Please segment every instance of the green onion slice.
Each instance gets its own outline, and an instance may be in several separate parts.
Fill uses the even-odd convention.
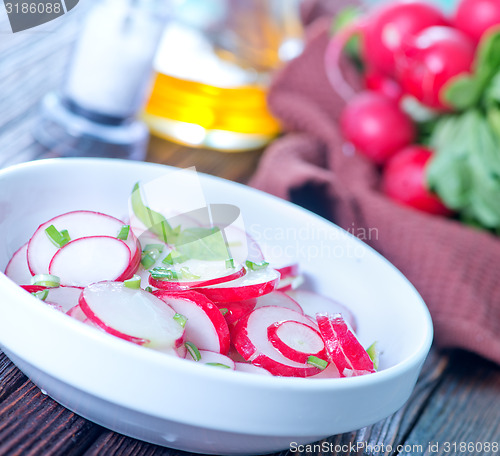
[[[246,263],[246,267],[251,270],[254,271],[262,270],[267,268],[269,265],[269,263],[264,261],[259,263],[256,263],[249,260],[247,260]]]
[[[189,268],[185,267],[184,267],[180,269],[180,271],[181,277],[185,279],[200,279],[200,276],[197,275],[190,272]]]
[[[158,253],[162,253],[164,248],[164,244],[148,244],[144,247],[143,252],[143,253],[147,253],[157,251]]]
[[[218,363],[214,362],[215,363],[204,363],[206,364],[204,365],[217,367],[231,369],[231,367],[222,363]]]
[[[162,261],[163,264],[173,265],[176,263],[181,263],[187,260],[189,258],[187,257],[181,253],[175,250],[172,250]]]
[[[221,308],[219,309],[223,316],[227,314],[228,313],[228,309],[226,308]]]
[[[184,315],[177,313],[176,312],[173,318],[183,329],[185,327],[187,320],[187,319]]]
[[[43,286],[50,288],[56,288],[60,286],[60,278],[54,275],[48,274],[40,274],[33,276],[31,279],[31,283],[32,285]]]
[[[366,351],[373,363],[374,368],[377,372],[379,365],[379,355],[380,353],[378,349],[378,345],[376,341],[375,340],[366,350]]]
[[[226,269],[233,269],[235,268],[234,259],[232,258],[228,258],[230,259],[226,259],[225,264]]]
[[[147,254],[143,254],[141,260],[141,265],[146,269],[148,269],[152,267],[156,262],[156,261],[153,256],[151,256],[148,252]]]
[[[151,286],[147,286],[146,288],[145,286],[145,291],[150,292],[150,293],[154,291],[153,290]]]
[[[57,247],[60,248],[67,244],[71,240],[69,234],[67,230],[63,230],[59,231],[57,229],[54,225],[51,225],[45,229],[46,234],[51,242]]]
[[[48,296],[48,290],[46,289],[44,290],[42,290],[35,292],[30,293],[37,298],[42,301],[45,301]]]
[[[172,280],[177,279],[177,274],[176,272],[166,268],[160,267],[155,267],[149,271],[153,279],[162,280]]]
[[[133,277],[123,282],[125,287],[132,289],[139,289],[141,284],[141,277],[138,275],[134,275]]]
[[[130,225],[123,225],[120,230],[117,236],[118,239],[123,240],[127,240],[129,235],[130,229]]]
[[[324,370],[327,367],[328,363],[328,362],[315,356],[311,355],[312,356],[309,356],[307,360],[307,364],[311,365],[320,369],[320,370]]]
[[[200,361],[201,359],[201,355],[198,349],[193,343],[188,341],[184,345],[186,346],[187,350],[195,362],[196,361]]]

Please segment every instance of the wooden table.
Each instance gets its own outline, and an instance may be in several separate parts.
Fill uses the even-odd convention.
[[[440,352],[433,348],[426,363],[413,395],[403,408],[390,417],[374,425],[355,432],[334,436],[329,439],[339,450],[331,453],[307,452],[284,452],[280,454],[339,454],[394,454],[409,455],[432,454],[496,454],[492,452],[463,449],[464,444],[474,445],[487,442],[500,443],[500,368],[464,351]],[[40,157],[45,153],[34,141],[31,132],[37,120],[37,106],[42,96],[59,85],[84,8],[79,6],[71,13],[47,25],[44,30],[11,35],[6,23],[0,20],[0,167]],[[165,455],[169,456],[187,454],[142,442],[117,434],[92,423],[67,410],[45,395],[0,352],[0,455]],[[154,138],[151,142],[147,160],[181,167],[196,166],[198,170],[240,182],[246,182],[256,167],[261,153],[227,154],[203,150],[193,150]],[[349,443],[360,450],[349,452]]]

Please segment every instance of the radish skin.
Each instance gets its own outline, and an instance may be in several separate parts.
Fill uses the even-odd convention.
[[[156,290],[152,294],[170,306],[179,314],[183,315],[187,320],[185,327],[184,340],[191,342],[200,350],[208,350],[224,354],[228,353],[230,345],[230,339],[228,326],[224,317],[216,305],[205,296],[194,291],[188,291],[172,293],[161,290]]]

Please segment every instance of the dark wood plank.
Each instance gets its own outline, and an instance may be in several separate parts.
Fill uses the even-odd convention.
[[[26,379],[22,385],[0,403],[0,455],[20,454],[24,456],[53,455],[72,455],[81,454],[97,437],[103,431],[100,427],[84,419],[64,408],[43,393],[33,383]]]
[[[438,443],[438,450],[431,453],[441,455],[450,454],[500,454],[500,447],[495,451],[479,451],[469,448],[452,447],[448,452],[444,442],[455,442],[476,443],[493,442],[500,443],[500,367],[471,354],[462,351],[458,351],[453,354],[452,363],[443,378],[433,398],[412,430],[405,443],[410,446],[420,444],[426,445],[430,442],[434,444]],[[412,455],[411,451],[403,451],[402,455]]]
[[[26,378],[8,358],[5,354],[0,351],[0,404],[4,398],[8,396],[14,391],[23,383],[25,382]]]

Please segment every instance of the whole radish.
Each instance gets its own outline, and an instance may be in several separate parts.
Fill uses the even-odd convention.
[[[447,110],[451,108],[443,98],[444,86],[456,76],[470,72],[474,61],[475,47],[471,39],[458,30],[450,27],[431,27],[424,30],[411,39],[405,47],[404,52],[398,61],[399,79],[404,91],[412,95],[423,104],[431,108],[439,110]]]
[[[347,101],[355,94],[354,90],[348,85],[342,76],[339,63],[343,48],[352,36],[361,35],[362,51],[362,59],[367,66],[383,74],[393,77],[396,73],[396,65],[395,56],[399,54],[404,43],[410,38],[422,30],[431,26],[446,25],[448,22],[438,8],[426,2],[417,0],[398,0],[386,4],[372,11],[341,30],[330,40],[325,55],[325,69],[331,84],[337,92]]]
[[[479,42],[483,34],[491,27],[496,25],[500,25],[500,0],[461,0],[458,4],[453,17],[452,22],[453,26],[469,36],[475,43]]]
[[[406,0],[408,1],[391,2],[384,4],[370,15],[365,27],[362,43],[363,47],[363,59],[370,66],[388,75],[395,75],[395,56],[400,53],[405,42],[410,38],[428,27],[447,25],[448,23],[440,9],[429,3],[416,0]]]
[[[397,153],[387,164],[384,170],[383,179],[383,190],[389,197],[398,202],[416,209],[433,214],[444,215],[449,215],[450,211],[445,207],[438,197],[430,192],[427,187],[426,182],[425,170],[428,162],[431,158],[433,153],[430,149],[420,146],[414,145],[406,148]]]
[[[376,70],[366,69],[364,76],[364,80],[365,86],[368,90],[380,93],[388,98],[397,102],[400,100],[403,95],[403,91],[401,87],[396,80],[379,72]]]
[[[342,113],[340,123],[343,136],[349,141],[362,153],[378,164],[382,164],[395,153],[402,148],[412,143],[416,137],[415,127],[412,121],[399,107],[395,102],[378,93],[366,91],[358,94],[347,104]]]

